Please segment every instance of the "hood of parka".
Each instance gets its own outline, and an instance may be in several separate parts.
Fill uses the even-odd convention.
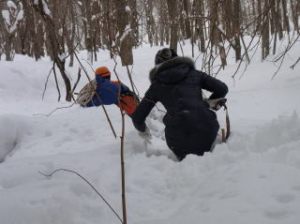
[[[167,84],[173,84],[177,83],[186,78],[191,69],[195,69],[195,66],[193,60],[189,58],[185,57],[176,57],[172,59],[164,62],[156,66],[150,71],[149,78],[152,84],[155,80],[156,81]]]

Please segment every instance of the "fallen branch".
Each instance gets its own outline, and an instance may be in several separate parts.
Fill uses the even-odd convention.
[[[74,105],[76,104],[74,103],[71,104],[71,105],[63,107],[60,107],[56,108],[49,113],[47,114],[42,114],[36,113],[38,114],[32,114],[35,115],[39,115],[49,117],[55,112],[58,110],[69,108],[70,108]]]
[[[73,170],[61,168],[62,169],[57,169],[52,172],[48,174],[42,173],[44,172],[39,171],[39,173],[46,177],[51,178],[55,173],[60,172],[68,172],[77,175],[79,177],[91,187],[96,193],[104,202],[110,209],[119,220],[122,224],[123,223],[122,219],[120,217],[113,207],[110,204],[102,195],[87,179],[77,172]]]

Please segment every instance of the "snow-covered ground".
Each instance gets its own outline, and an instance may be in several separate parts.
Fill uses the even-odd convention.
[[[300,99],[300,63],[293,71],[288,67],[298,58],[300,49],[299,43],[287,56],[284,64],[275,79],[271,80],[277,65],[270,62],[261,63],[258,55],[251,63],[243,76],[239,72],[234,81],[231,77],[237,65],[233,62],[217,76],[227,83],[230,89],[228,96],[228,105],[232,128],[232,134],[228,143],[217,145],[213,153],[207,153],[202,157],[191,155],[181,162],[175,162],[162,137],[163,127],[160,122],[162,114],[157,108],[148,120],[148,124],[153,131],[152,144],[146,146],[133,127],[129,118],[126,118],[125,158],[128,223],[137,224],[196,224],[200,223],[221,224],[273,223],[298,224],[300,219]],[[27,57],[17,55],[14,62],[0,61],[0,161],[0,224],[96,224],[121,223],[114,214],[88,185],[72,173],[58,172],[51,179],[44,176],[39,172],[48,173],[61,168],[77,171],[93,184],[110,203],[121,217],[120,138],[114,138],[101,108],[82,109],[78,105],[53,111],[57,108],[70,106],[65,102],[57,102],[57,92],[52,75],[49,81],[44,100],[42,96],[45,81],[52,64],[47,58],[37,62]],[[155,53],[159,48],[145,46],[134,51],[133,79],[142,97],[149,84],[148,73],[152,67]],[[106,106],[114,126],[119,136],[121,132],[121,121],[120,112],[116,106]],[[107,52],[99,52],[99,61],[92,66],[107,65],[112,69],[114,65]],[[120,79],[129,85],[126,70],[118,64],[117,71]],[[78,67],[67,68],[73,83],[76,79]],[[224,125],[225,113],[221,110],[218,115],[221,124]],[[185,55],[190,56],[190,45],[185,45]],[[92,70],[86,62],[81,61],[92,76]],[[87,80],[83,75],[78,90]],[[201,60],[197,60],[197,68],[201,68]],[[85,58],[86,54],[82,53],[80,57]],[[63,99],[64,90],[61,89]]]

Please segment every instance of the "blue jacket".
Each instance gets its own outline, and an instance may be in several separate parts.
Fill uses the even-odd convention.
[[[120,93],[121,94],[125,93],[130,91],[128,87],[121,83],[115,82],[113,82],[98,75],[96,75],[96,80],[97,84],[96,93],[93,97],[91,101],[86,105],[87,107],[105,105],[118,104],[119,88],[121,88]]]

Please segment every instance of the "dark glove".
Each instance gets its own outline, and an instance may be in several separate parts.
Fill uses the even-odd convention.
[[[210,109],[218,111],[216,110],[218,110],[223,106],[225,106],[225,104],[227,101],[227,99],[225,98],[219,98],[215,99],[207,99],[206,101],[208,104]]]

